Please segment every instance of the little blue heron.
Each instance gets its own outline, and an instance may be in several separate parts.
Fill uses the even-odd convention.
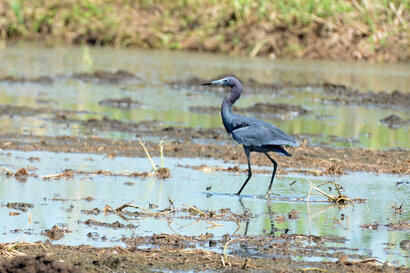
[[[248,176],[244,183],[236,195],[240,195],[242,191],[250,179],[252,175],[250,160],[250,153],[255,152],[264,153],[270,160],[273,164],[273,170],[271,180],[265,197],[269,197],[271,193],[271,189],[277,168],[277,162],[267,153],[271,151],[278,153],[285,156],[292,156],[281,146],[299,146],[298,142],[292,137],[288,135],[278,128],[271,124],[260,120],[239,115],[232,112],[232,106],[240,97],[241,93],[243,92],[243,88],[239,80],[232,76],[221,79],[201,84],[204,85],[217,85],[228,86],[232,88],[229,94],[224,98],[221,109],[222,120],[225,128],[230,136],[237,142],[243,145],[247,159],[248,167]]]

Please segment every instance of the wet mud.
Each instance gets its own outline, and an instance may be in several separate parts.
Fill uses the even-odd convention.
[[[404,149],[398,149],[382,151],[377,151],[366,149],[339,149],[315,146],[314,147],[302,144],[299,148],[288,148],[293,157],[275,156],[281,169],[289,169],[293,172],[309,173],[317,176],[326,175],[340,175],[348,171],[361,171],[377,173],[410,174],[408,151]],[[56,137],[11,135],[0,135],[0,148],[5,150],[9,149],[14,150],[33,151],[37,150],[44,151],[107,154],[108,156],[145,157],[145,153],[137,140],[118,140],[96,137],[85,138],[69,136]],[[181,139],[166,142],[163,149],[166,157],[209,158],[221,159],[227,162],[238,164],[246,164],[246,159],[241,146],[229,143],[225,145],[213,144],[204,144],[193,142],[191,133],[194,129],[179,128],[174,130],[159,130],[155,135],[159,137],[181,137]],[[262,154],[252,154],[252,163],[261,166],[270,166],[273,164]],[[146,141],[146,146],[152,152],[151,156],[160,156],[160,148],[157,142]],[[211,130],[208,134],[219,139],[228,140],[225,134],[217,130],[220,135]],[[200,129],[197,134],[204,130]]]
[[[65,263],[53,258],[43,254],[41,254],[34,256],[28,256],[24,255],[22,256],[18,256],[10,260],[7,260],[0,264],[0,272],[3,273],[15,272],[28,273],[44,272],[55,273],[80,273],[81,271],[78,267]]]
[[[405,125],[410,123],[410,120],[407,120],[403,119],[396,115],[393,114],[379,121],[381,122],[381,123],[390,128],[395,129],[399,128]]]
[[[391,107],[397,107],[410,108],[410,93],[407,93],[396,90],[391,93],[388,93],[383,91],[378,93],[370,92],[361,92],[357,90],[349,88],[343,85],[337,85],[329,83],[325,83],[323,87],[326,94],[331,96],[323,100],[338,103],[348,104],[367,105],[373,105],[377,106],[390,108]]]
[[[383,91],[377,93],[370,91],[360,91],[345,85],[336,84],[325,82],[321,84],[314,83],[312,84],[279,83],[279,84],[274,83],[268,84],[258,82],[252,79],[242,81],[246,93],[262,93],[266,92],[274,94],[283,93],[288,89],[291,88],[296,90],[309,88],[313,90],[319,90],[323,92],[322,101],[343,104],[369,105],[386,108],[399,107],[406,108],[410,108],[410,93],[408,93],[397,90],[390,93]],[[201,86],[201,84],[210,80],[210,79],[192,78],[185,81],[171,82],[168,83],[170,87],[177,89],[188,88],[201,91],[206,90],[212,92],[226,92],[226,88],[218,87]],[[213,78],[218,79],[227,75],[221,75]],[[297,109],[299,113],[301,109]],[[274,109],[269,109],[274,111]]]
[[[55,80],[51,77],[47,76],[31,77],[31,78],[23,76],[21,77],[8,75],[6,76],[0,76],[0,82],[17,83],[23,83],[38,84],[49,85],[53,83],[54,81]]]
[[[76,73],[71,76],[75,79],[86,81],[90,81],[95,83],[108,84],[116,84],[138,79],[138,77],[133,73],[123,70],[118,70],[114,72],[110,71],[102,70],[96,70],[95,72],[89,73]]]
[[[245,108],[233,107],[233,111],[237,113],[252,113],[260,115],[266,115],[283,116],[288,115],[288,118],[292,118],[301,115],[305,115],[311,113],[312,111],[306,109],[298,105],[294,105],[278,103],[273,104],[269,103],[257,103],[253,105]],[[220,112],[220,107],[208,106],[194,106],[190,107],[190,111],[200,113],[210,113],[214,114]]]
[[[34,84],[39,84],[48,85],[53,84],[56,79],[65,79],[70,78],[83,81],[96,83],[103,84],[119,84],[132,81],[139,80],[139,77],[134,73],[124,70],[111,71],[105,70],[97,70],[93,72],[87,72],[75,73],[71,75],[44,75],[36,77],[17,76],[11,75],[6,75],[0,76],[0,82],[5,82],[13,84],[25,83]]]
[[[348,257],[330,247],[323,247],[324,242],[341,242],[344,238],[339,238],[299,235],[282,235],[277,237],[261,236],[239,237],[226,237],[217,241],[207,234],[195,237],[163,234],[156,234],[148,237],[137,237],[129,241],[127,247],[99,248],[87,246],[69,246],[40,243],[19,247],[18,251],[31,256],[22,256],[12,259],[0,258],[2,272],[8,272],[7,268],[45,266],[47,272],[105,272],[142,272],[164,270],[201,270],[210,270],[218,272],[247,272],[252,269],[261,272],[288,272],[305,271],[309,267],[311,271],[344,272],[409,272],[407,268],[378,264],[377,259],[373,260],[360,256]],[[285,256],[294,251],[298,251],[298,255],[307,256],[319,253],[333,256],[336,262],[310,262],[293,260]],[[199,249],[195,245],[213,245],[218,251]],[[265,250],[264,256],[253,256],[251,251],[256,248]],[[139,245],[150,242],[152,247],[139,249]],[[294,246],[298,250],[291,250]]]
[[[383,229],[391,231],[399,231],[397,230],[404,231],[410,231],[410,222],[408,221],[400,221],[396,223],[381,224],[376,222],[377,223],[369,224],[365,224],[360,227],[364,229],[377,230],[383,230]]]
[[[68,228],[60,227],[58,225],[54,225],[52,229],[50,229],[44,230],[41,234],[47,237],[52,240],[58,240],[64,237],[65,234],[71,232]]]
[[[99,104],[102,105],[108,106],[113,108],[128,109],[140,107],[143,105],[139,102],[131,99],[132,98],[126,97],[125,98],[117,99],[106,99],[99,101]]]
[[[0,107],[0,116],[21,116],[25,117],[28,116],[33,116],[45,114],[49,114],[54,115],[55,120],[62,120],[67,119],[67,116],[80,114],[91,113],[91,112],[82,111],[66,110],[41,107],[36,108],[36,107],[21,106],[11,105],[6,105],[2,104]]]

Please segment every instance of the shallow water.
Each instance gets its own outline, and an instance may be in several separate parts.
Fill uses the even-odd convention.
[[[220,106],[224,94],[181,88],[176,90],[164,83],[197,77],[213,79],[219,75],[230,73],[244,79],[254,78],[258,81],[268,83],[280,82],[307,83],[319,83],[328,82],[350,86],[363,90],[386,91],[400,90],[404,92],[410,92],[410,66],[405,64],[367,64],[361,63],[262,59],[181,52],[147,51],[132,49],[93,48],[73,46],[55,47],[51,48],[35,44],[19,44],[0,49],[0,76],[10,75],[32,77],[47,75],[54,79],[54,84],[48,85],[29,83],[18,83],[0,82],[0,103],[5,104],[82,111],[89,113],[77,115],[81,119],[104,116],[124,121],[161,120],[165,125],[209,128],[222,126],[219,113],[211,114],[189,112],[191,106]],[[266,114],[262,118],[277,125],[287,133],[307,135],[314,134],[310,141],[316,144],[324,144],[343,147],[366,147],[374,149],[382,149],[400,147],[410,147],[408,125],[397,129],[391,129],[381,124],[379,120],[393,114],[409,120],[410,114],[408,109],[387,109],[376,107],[328,104],[321,100],[327,98],[319,88],[296,89],[289,87],[278,95],[274,93],[253,94],[245,93],[237,103],[239,107],[246,107],[258,102],[297,104],[314,112],[308,115],[279,119]],[[14,116],[0,116],[0,133],[18,133],[40,135],[86,135],[97,134],[104,137],[129,139],[134,138],[134,134],[100,131],[95,132],[76,124],[69,126],[65,124],[51,122],[52,114],[26,117]],[[123,69],[136,74],[139,80],[117,84],[106,84],[81,81],[70,77],[75,72],[91,72],[102,69],[112,71]],[[109,98],[122,98],[129,97],[142,103],[142,107],[135,109],[120,109],[99,105],[99,101]]]
[[[34,241],[48,239],[40,233],[58,224],[72,231],[56,242],[71,245],[87,244],[99,246],[124,245],[120,240],[123,236],[137,235],[142,236],[158,233],[193,235],[212,233],[218,238],[227,233],[234,234],[238,227],[234,221],[216,221],[222,225],[210,229],[210,223],[193,219],[173,218],[169,226],[166,219],[150,217],[136,217],[126,221],[116,215],[87,215],[80,212],[85,209],[90,210],[94,208],[104,209],[105,204],[115,208],[127,202],[148,209],[150,204],[158,205],[158,210],[167,208],[170,197],[176,207],[186,204],[204,210],[216,210],[229,207],[234,213],[240,214],[247,209],[255,215],[248,223],[242,222],[237,234],[256,235],[268,235],[271,230],[270,219],[282,214],[287,220],[281,224],[275,223],[276,235],[288,227],[290,234],[334,235],[347,238],[347,243],[335,244],[336,250],[346,247],[345,252],[349,254],[360,254],[379,258],[399,265],[404,264],[409,266],[408,251],[401,249],[399,245],[401,241],[410,239],[406,231],[370,230],[360,228],[361,225],[376,222],[384,224],[410,219],[409,213],[406,209],[402,215],[393,213],[391,206],[403,204],[403,208],[408,208],[409,184],[396,182],[409,181],[410,176],[378,175],[363,173],[353,173],[336,178],[336,182],[343,186],[345,190],[343,194],[351,198],[366,198],[368,202],[344,207],[334,206],[325,201],[323,197],[312,195],[309,203],[305,198],[309,190],[309,180],[316,185],[333,179],[328,177],[313,177],[296,174],[277,176],[273,189],[274,194],[270,205],[260,194],[265,192],[270,178],[270,174],[255,174],[244,191],[242,199],[230,194],[237,191],[247,175],[222,172],[206,172],[180,167],[176,164],[183,164],[217,166],[233,166],[218,160],[165,158],[165,165],[171,169],[171,178],[164,180],[152,178],[139,178],[92,175],[77,175],[72,179],[42,180],[40,176],[59,173],[67,169],[90,171],[102,170],[111,171],[131,170],[140,172],[150,171],[152,167],[146,158],[108,158],[102,155],[40,152],[2,151],[0,155],[0,162],[4,162],[3,167],[14,171],[23,167],[28,168],[39,177],[30,177],[22,181],[12,177],[0,176],[0,242],[8,242],[16,240]],[[80,222],[91,218],[106,223],[118,222],[137,225],[136,229],[118,229],[88,226]],[[25,202],[33,204],[34,208],[15,216],[9,216],[9,212],[15,211],[6,207],[7,202]],[[293,209],[298,210],[298,218],[290,221],[286,215]],[[262,255],[256,250],[251,250],[242,255]],[[96,240],[87,236],[89,232],[100,235]],[[310,260],[327,260],[323,257],[309,257]],[[91,195],[95,199],[89,202],[83,199]],[[52,198],[64,198],[68,201],[53,201]],[[159,164],[160,158],[154,158],[154,162]],[[106,242],[100,239],[106,235]],[[40,160],[29,159],[37,156]],[[129,186],[126,182],[135,183]],[[294,180],[298,181],[290,187]],[[269,207],[273,213],[269,215]]]

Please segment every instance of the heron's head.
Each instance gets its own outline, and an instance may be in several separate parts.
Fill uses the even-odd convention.
[[[239,82],[236,78],[232,76],[229,76],[221,79],[208,82],[201,84],[204,85],[220,85],[233,87],[239,83]]]

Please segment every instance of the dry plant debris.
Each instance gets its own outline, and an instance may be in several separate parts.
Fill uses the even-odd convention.
[[[51,239],[52,240],[58,240],[64,237],[65,233],[67,233],[72,232],[67,228],[57,226],[59,225],[54,225],[52,229],[48,229],[41,232],[41,234]]]
[[[312,189],[314,189],[324,196],[327,197],[328,201],[329,201],[336,204],[341,205],[349,203],[353,203],[354,201],[346,196],[342,195],[340,191],[340,190],[342,187],[338,184],[334,182],[330,182],[335,186],[335,188],[338,193],[338,195],[334,195],[327,193],[316,186],[309,180],[310,186],[309,192],[307,198],[307,203],[308,201],[309,203],[310,197],[312,194]],[[362,201],[361,198],[360,201]]]
[[[103,210],[96,208],[92,210],[84,210],[81,212],[85,214],[98,215],[103,212],[106,214],[116,214],[122,218],[130,220],[128,217],[136,217],[140,218],[151,217],[168,219],[169,223],[174,219],[191,219],[199,221],[205,221],[209,224],[208,228],[215,228],[223,225],[213,222],[222,221],[232,221],[236,223],[239,228],[241,226],[240,222],[253,218],[255,216],[250,212],[245,212],[241,214],[237,214],[233,212],[228,208],[217,210],[219,211],[209,210],[201,210],[194,206],[183,204],[179,207],[175,207],[172,202],[172,200],[169,200],[169,206],[163,209],[156,209],[155,211],[131,204],[124,204],[114,209],[107,204]],[[112,225],[105,223],[99,222],[93,219],[89,219],[84,224],[107,225]]]
[[[376,222],[373,224],[366,224],[359,226],[364,229],[377,230],[381,230],[385,229],[391,231],[398,231],[396,230],[409,231],[410,229],[410,222],[408,221],[403,221],[405,220],[395,223],[381,224],[377,222]]]
[[[18,241],[20,242],[6,243],[0,243],[0,256],[6,257],[9,258],[16,257],[14,256],[26,255],[26,254],[17,250],[16,248],[21,247],[23,247],[29,245],[35,245],[35,243],[26,242],[22,241]]]
[[[7,208],[9,208],[17,210],[24,212],[28,212],[27,211],[29,208],[33,208],[34,206],[33,204],[20,202],[10,202],[6,204]]]

